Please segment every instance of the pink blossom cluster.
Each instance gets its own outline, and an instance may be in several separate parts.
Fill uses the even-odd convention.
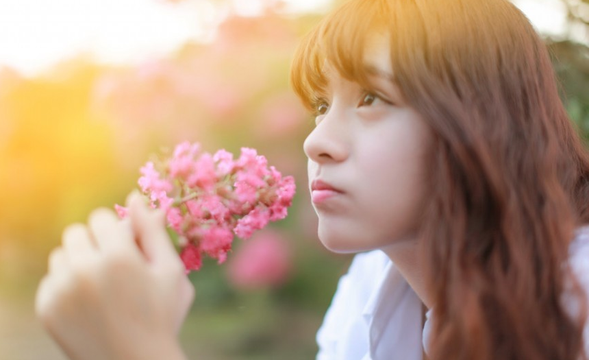
[[[180,256],[186,267],[187,272],[201,268],[203,254],[216,259],[221,263],[225,261],[235,235],[242,239],[248,239],[257,230],[264,228],[269,222],[285,218],[295,192],[295,182],[292,176],[284,176],[272,166],[268,166],[266,158],[257,154],[256,149],[242,148],[240,157],[234,160],[232,154],[223,149],[219,150],[213,155],[201,151],[201,144],[185,142],[176,145],[172,156],[163,160],[147,162],[140,170],[141,174],[138,183],[141,190],[149,199],[150,206],[165,211],[167,224],[179,237],[179,243],[182,249]],[[127,210],[119,205],[114,205],[120,217],[125,217]]]

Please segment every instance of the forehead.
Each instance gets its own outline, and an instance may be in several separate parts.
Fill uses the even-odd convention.
[[[343,71],[333,64],[328,59],[324,59],[321,72],[321,76],[328,82],[334,81],[334,79],[343,78],[350,81],[363,83],[365,76],[378,76],[393,81],[393,72],[390,53],[390,45],[387,38],[383,35],[376,35],[368,38],[364,47],[363,52],[355,55],[359,59],[361,59],[361,64],[360,71],[356,73],[357,77],[350,73]]]
[[[347,3],[351,5],[327,18],[317,27],[305,37],[297,49],[291,68],[291,84],[307,108],[313,111],[317,102],[333,80],[338,77],[366,86],[370,85],[370,76],[375,72],[368,69],[377,69],[379,74],[391,74],[390,48],[392,37],[388,23],[382,16],[384,12],[377,6],[369,5],[373,1],[382,5],[378,0],[365,1],[361,0]],[[367,16],[358,16],[362,12]]]
[[[376,69],[382,72],[392,74],[393,72],[390,53],[390,43],[388,37],[379,34],[368,38],[366,44],[364,51],[363,61],[366,68],[371,69],[371,68]]]

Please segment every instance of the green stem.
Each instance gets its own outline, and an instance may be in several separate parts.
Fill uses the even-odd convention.
[[[175,200],[175,205],[178,205],[186,202],[193,199],[197,198],[200,194],[199,192],[193,192],[193,193],[182,198],[178,200]]]

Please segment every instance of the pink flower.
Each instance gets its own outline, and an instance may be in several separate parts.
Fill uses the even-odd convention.
[[[128,209],[117,204],[115,204],[115,209],[120,219],[123,219],[127,217],[128,215]]]
[[[230,280],[236,287],[244,289],[253,289],[278,286],[282,284],[287,280],[291,267],[291,256],[287,241],[277,232],[267,230],[261,232],[251,239],[243,243],[235,252],[228,264],[228,270],[227,274]]]
[[[215,164],[211,155],[207,153],[205,153],[197,160],[193,166],[193,170],[192,174],[188,177],[187,181],[187,185],[192,188],[199,187],[207,191],[211,191],[214,187],[217,182],[217,177],[216,173]]]
[[[256,188],[249,182],[247,178],[241,180],[237,180],[235,184],[235,193],[240,203],[245,203],[254,204],[256,201],[258,192]]]
[[[270,215],[269,217],[270,221],[275,221],[283,219],[287,216],[287,209],[286,207],[279,204],[280,203],[274,203],[270,208]]]
[[[256,162],[257,155],[257,151],[251,148],[247,148],[243,147],[245,148],[241,148],[241,152],[240,157],[237,162],[237,165],[241,167],[253,167],[257,165],[257,160]]]
[[[172,156],[157,162],[148,162],[140,170],[141,174],[138,183],[143,193],[149,198],[151,207],[165,211],[167,225],[178,234],[182,251],[181,256],[188,270],[194,270],[200,268],[203,253],[223,264],[232,245],[234,234],[243,239],[251,237],[255,231],[262,229],[271,221],[282,219],[287,215],[287,207],[291,205],[295,189],[293,177],[284,177],[273,167],[269,167],[265,157],[257,154],[256,149],[242,148],[239,159],[233,161],[233,155],[222,149],[213,155],[201,151],[199,143],[182,142],[176,146]],[[126,210],[116,204],[115,208],[121,217],[126,216]]]
[[[187,275],[191,271],[195,270],[199,270],[202,265],[202,259],[200,249],[195,246],[191,244],[187,244],[183,249],[180,256],[185,266]]]
[[[231,215],[228,208],[225,206],[218,196],[203,196],[201,203],[202,208],[207,209],[213,218],[217,221],[221,223],[225,221],[227,217]]]
[[[269,212],[266,210],[261,210],[257,207],[248,214],[242,218],[237,221],[237,225],[234,230],[235,234],[242,239],[246,239],[250,238],[255,231],[261,229],[267,225],[269,221]]]
[[[247,170],[242,170],[236,174],[238,183],[244,183],[256,189],[268,185],[264,179],[266,175],[263,171],[256,168],[250,168]]]
[[[248,177],[252,179],[257,178],[263,179],[265,176],[269,175],[269,171],[267,168],[267,161],[265,157],[257,155],[257,151],[255,149],[245,148],[241,148],[241,153],[240,157],[237,161],[237,166],[243,169],[243,174],[248,174]]]
[[[153,162],[149,162],[139,170],[143,176],[139,178],[138,183],[140,187],[143,192],[154,191],[171,191],[173,188],[172,184],[169,182],[160,178],[160,174],[155,168]]]
[[[219,149],[213,157],[213,161],[217,164],[217,176],[221,178],[222,177],[230,173],[233,169],[234,165],[233,158],[233,154],[228,152],[223,149]]]
[[[174,150],[173,157],[172,159],[180,157],[187,156],[193,158],[197,156],[200,151],[200,145],[197,143],[192,144],[188,141],[184,141],[176,146]]]
[[[170,208],[172,207],[173,203],[173,199],[167,196],[167,193],[164,191],[152,191],[149,197],[150,197],[151,203],[152,208],[158,207],[167,213]],[[156,204],[157,201],[157,206]]]
[[[280,205],[287,207],[291,205],[295,193],[296,187],[293,177],[286,177],[281,179],[277,193],[279,199]]]
[[[227,253],[231,248],[232,241],[234,236],[231,230],[220,227],[213,227],[204,231],[203,237],[201,243],[201,250],[207,253],[210,257],[218,259],[218,264],[220,264],[226,261]]]
[[[182,234],[182,228],[181,226],[183,222],[183,218],[180,209],[176,208],[171,208],[167,211],[166,216],[166,218],[169,226],[173,229],[178,233]]]
[[[202,218],[204,214],[204,212],[201,206],[200,207],[200,202],[196,200],[189,200],[185,203],[187,208],[190,215],[196,218]]]
[[[173,156],[170,160],[168,165],[170,170],[170,175],[173,177],[180,177],[186,180],[194,170],[195,163],[195,159],[200,151],[200,145],[194,143],[193,145],[186,141],[179,144],[175,147]]]
[[[170,160],[169,167],[171,176],[185,179],[192,173],[194,164],[193,159],[187,156],[179,156],[181,157],[176,157]]]
[[[295,187],[294,178],[290,177],[286,177],[279,180],[278,186],[279,186],[276,192],[277,198],[274,203],[270,207],[270,220],[275,221],[283,219],[287,216],[287,208],[291,206],[295,191]]]

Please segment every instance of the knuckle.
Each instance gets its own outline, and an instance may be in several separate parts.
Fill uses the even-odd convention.
[[[117,218],[114,212],[106,208],[102,207],[101,207],[92,211],[89,216],[88,221],[88,222],[92,224],[93,223],[107,221],[111,221]]]
[[[73,223],[75,224],[68,225],[64,230],[62,235],[62,239],[65,243],[66,239],[70,239],[69,238],[80,236],[78,235],[85,233],[87,230],[86,226],[80,223]]]
[[[53,271],[64,266],[66,262],[64,249],[61,247],[57,247],[51,251],[48,257],[48,264],[47,264],[49,272]]]
[[[63,249],[62,247],[55,247],[57,248],[52,249],[48,257],[50,263],[51,262],[52,262],[60,260],[63,255],[64,250]]]
[[[45,326],[49,328],[61,311],[61,308],[66,301],[69,294],[70,287],[68,285],[68,280],[64,277],[46,276],[41,282],[36,295],[35,304],[35,314]]]
[[[64,237],[62,243],[64,248],[71,248],[73,244],[79,241],[80,241],[80,234],[76,234],[76,236],[73,235],[75,234],[71,234],[68,236]]]
[[[118,221],[115,228],[118,233],[123,234],[128,237],[133,237],[133,230],[132,225],[130,221],[131,220],[127,218],[122,220],[118,220]]]
[[[80,245],[86,245],[92,242],[89,234],[85,231],[80,231],[80,232],[71,236],[65,237],[62,242],[64,250],[68,250],[70,254],[78,254],[72,250],[79,248]]]
[[[49,276],[45,276],[40,282],[37,291],[35,301],[35,308],[34,308],[36,316],[42,320],[46,320],[47,316],[51,313],[50,308],[50,303],[48,300],[48,295],[50,295],[49,290],[50,292],[49,283]]]
[[[122,252],[112,252],[107,255],[101,263],[101,271],[108,273],[119,274],[123,271],[127,271],[136,266],[135,259]]]
[[[72,287],[80,286],[84,286],[91,282],[97,272],[93,261],[88,261],[84,263],[78,263],[73,269],[71,273],[71,279],[69,282]]]

